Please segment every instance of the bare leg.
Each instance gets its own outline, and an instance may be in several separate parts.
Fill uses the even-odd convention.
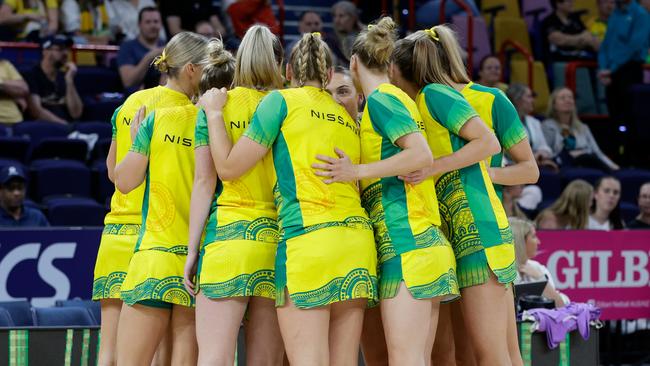
[[[328,341],[330,314],[330,307],[328,306],[311,309],[301,309],[294,306],[287,292],[285,306],[277,309],[279,323],[282,336],[291,366],[329,366],[329,348]]]
[[[358,361],[360,340],[363,324],[364,310],[367,305],[367,299],[357,299],[334,303],[331,306],[329,332],[329,344],[330,366],[358,366]]]
[[[487,282],[481,285],[468,287],[461,290],[462,297],[461,306],[465,325],[478,365],[497,366],[510,365],[507,341],[507,317],[508,311],[506,301],[510,301],[510,297],[507,292],[504,285],[499,283],[493,275]]]
[[[245,323],[246,345],[247,352],[246,357],[246,362],[248,366],[279,366],[283,365],[284,353],[284,346],[280,332],[274,300],[261,297],[251,297],[249,301],[248,312],[248,319]]]
[[[439,299],[432,299],[431,307],[432,305],[430,328],[425,351],[425,361],[426,365],[431,365],[431,358],[433,347],[437,332],[438,323],[440,307],[440,303]]]
[[[388,353],[381,316],[381,311],[380,306],[373,307],[375,308],[366,309],[364,316],[363,327],[361,338],[361,347],[364,359],[365,366],[388,366]]]
[[[171,320],[172,342],[172,365],[177,366],[192,366],[197,365],[198,355],[198,350],[195,325],[196,321],[195,316],[195,309],[190,307],[178,305],[173,305]]]
[[[199,350],[198,365],[233,366],[235,359],[235,351],[237,343],[237,338],[243,316],[245,312],[248,301],[248,297],[240,297],[212,300],[199,293],[196,298],[196,333],[199,346]]]
[[[118,327],[122,302],[120,299],[100,299],[101,311],[100,346],[98,358],[98,366],[115,366],[117,359],[117,339]]]
[[[121,311],[118,331],[117,346],[119,350],[117,357],[117,366],[132,366],[150,365],[153,359],[154,354],[167,329],[170,319],[171,311],[167,309],[146,306],[137,304],[130,306],[124,304]],[[142,334],[146,331],[146,337]]]
[[[462,310],[462,306],[460,302],[457,302],[451,305],[451,314],[453,334],[456,352],[455,351],[456,363],[459,366],[476,366],[477,363],[474,351],[466,328]]]
[[[508,315],[507,313],[508,321],[507,327],[508,346],[510,358],[511,362],[513,366],[523,366],[523,361],[520,350],[519,345],[519,341],[517,332],[516,313],[514,303],[514,299],[513,286],[508,286],[507,293],[508,291],[507,300],[508,304],[507,305]]]
[[[171,366],[172,348],[172,342],[171,325],[167,330],[156,351],[153,358],[152,366]]]
[[[438,325],[431,358],[431,365],[440,366],[451,366],[455,365],[455,355],[454,334],[452,326],[451,311],[451,306],[454,304],[441,304],[440,307]]]
[[[382,319],[385,331],[390,365],[397,366],[405,365],[420,366],[426,365],[425,356],[429,334],[431,327],[431,314],[432,308],[430,300],[417,300],[413,298],[403,282],[402,282],[395,298],[381,300],[381,307]]]

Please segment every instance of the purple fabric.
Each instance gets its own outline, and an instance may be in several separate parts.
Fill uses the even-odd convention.
[[[548,347],[552,349],[556,348],[565,338],[567,333],[577,329],[582,337],[587,340],[590,334],[590,322],[599,319],[601,310],[593,305],[584,303],[571,303],[565,307],[554,309],[532,309],[524,312],[524,318],[528,318],[532,317],[537,325],[536,331],[546,331]]]

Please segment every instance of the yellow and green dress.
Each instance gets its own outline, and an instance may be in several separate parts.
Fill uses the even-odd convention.
[[[361,205],[359,192],[356,182],[336,183],[328,185],[315,175],[311,166],[316,160],[316,154],[334,155],[335,147],[343,149],[354,163],[360,163],[359,127],[326,91],[310,86],[270,92],[261,102],[244,136],[271,149],[275,173],[273,177],[275,203],[278,211],[278,220],[280,235],[275,264],[276,306],[282,306],[285,302],[285,287],[294,305],[302,309],[328,305],[335,302],[361,298],[376,299],[376,254],[371,223]]]
[[[193,306],[195,300],[186,290],[183,283],[184,268],[188,247],[190,201],[194,175],[194,131],[198,109],[190,104],[185,106],[159,109],[151,113],[143,121],[130,151],[148,157],[148,163],[142,207],[142,226],[121,291],[122,300],[129,305],[138,304],[169,308],[172,305]]]
[[[494,132],[502,147],[502,150],[488,159],[489,167],[502,167],[504,150],[506,151],[527,138],[527,134],[515,108],[502,91],[496,88],[492,88],[470,82],[461,91],[461,93],[490,129]],[[502,185],[494,184],[495,191],[502,201]]]
[[[439,228],[441,222],[436,197],[430,193],[434,191],[433,177],[417,185],[408,184],[394,176],[377,179],[361,180],[362,202],[371,219],[374,229],[380,269],[380,300],[396,296],[402,280],[414,298],[419,299],[432,298],[442,296],[448,298],[456,297],[459,292],[455,271],[455,261],[453,249]],[[390,84],[382,84],[369,95],[361,120],[361,163],[366,164],[374,163],[390,157],[400,152],[401,148],[395,144],[396,140],[411,133],[425,133],[423,123],[416,105],[402,90]]]
[[[116,189],[111,199],[111,211],[105,216],[104,226],[94,271],[93,292],[92,296],[93,300],[97,300],[114,298],[119,299],[121,287],[138,238],[142,221],[142,203],[144,188],[144,184],[127,194],[122,194]],[[130,132],[130,124],[137,111],[144,105],[148,113],[160,107],[166,107],[191,105],[191,101],[186,95],[163,86],[142,90],[131,95],[114,113],[111,119],[112,129],[112,138],[116,145],[116,164],[119,164],[128,152],[132,144]]]
[[[240,296],[258,296],[275,299],[275,274],[274,267],[278,238],[277,213],[274,203],[272,178],[274,174],[273,162],[269,154],[250,171],[238,179],[231,181],[222,181],[218,179],[208,218],[200,251],[197,273],[199,289],[207,297],[213,299]],[[227,133],[232,142],[236,143],[245,131],[257,106],[266,93],[253,89],[238,87],[228,92],[228,101],[223,111],[223,115]],[[198,116],[195,135],[195,148],[209,145],[209,138],[206,115],[202,109]]]
[[[514,246],[512,235],[505,212],[488,175],[485,162],[481,161],[464,168],[435,176],[435,189],[439,203],[442,224],[441,228],[451,243],[455,253],[459,286],[461,288],[482,284],[488,281],[490,273],[494,274],[500,283],[509,283],[515,280],[516,274]],[[429,144],[435,159],[452,154],[462,148],[468,142],[459,136],[459,132],[465,123],[478,114],[461,94],[449,86],[438,84],[428,84],[417,94],[416,102],[424,120]]]

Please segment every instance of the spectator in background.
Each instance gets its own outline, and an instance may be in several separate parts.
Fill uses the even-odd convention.
[[[159,72],[152,67],[151,64],[155,58],[161,54],[165,44],[159,37],[159,33],[162,26],[161,15],[157,8],[151,7],[144,7],[138,14],[139,34],[136,39],[124,42],[121,46],[117,56],[117,62],[119,74],[123,85],[129,92],[143,88],[150,88],[159,85],[161,76]]]
[[[621,186],[620,181],[616,178],[612,176],[605,176],[597,180],[594,186],[594,198],[591,207],[588,225],[588,230],[619,230],[625,228],[621,217],[620,208]]]
[[[355,4],[349,1],[339,1],[332,6],[332,14],[335,34],[335,38],[330,45],[333,54],[337,60],[337,64],[347,67],[349,66],[349,61],[351,56],[352,46],[357,36],[363,27],[363,24],[360,22],[358,10]]]
[[[600,169],[604,171],[618,170],[619,166],[606,156],[600,149],[588,126],[581,122],[577,116],[573,92],[564,86],[553,91],[550,97],[547,118],[542,124],[542,130],[555,158],[560,158],[562,165],[579,166]]]
[[[480,84],[485,86],[497,88],[504,92],[508,89],[508,85],[502,82],[501,83],[502,75],[502,67],[499,58],[493,55],[486,56],[480,61],[478,73],[479,78],[477,82]]]
[[[627,227],[630,229],[650,229],[650,182],[645,182],[640,188],[638,199],[638,205],[640,213],[635,219],[628,222]]]
[[[187,31],[194,31],[198,28],[200,23],[206,22],[211,26],[213,35],[219,34],[224,40],[228,34],[217,14],[220,12],[219,6],[214,5],[212,0],[185,0],[181,1],[175,0],[159,0],[159,8],[163,18],[168,37],[170,38],[184,30]],[[203,25],[203,30],[207,32],[207,27]]]
[[[27,105],[27,99],[29,96],[29,89],[27,84],[11,62],[7,60],[0,60],[0,124],[11,124],[23,121],[23,113],[26,109]]]
[[[108,24],[108,18],[102,0],[62,0],[60,7],[60,15],[62,31],[65,34],[73,38],[75,43],[80,44],[88,43],[97,44],[108,44],[110,40],[110,32]]]
[[[57,33],[59,24],[58,7],[57,0],[3,0],[0,6],[0,26],[11,28],[18,39],[34,42],[38,42],[43,38]]]
[[[156,3],[152,0],[105,0],[104,4],[109,21],[109,26],[114,38],[119,45],[124,40],[131,40],[136,38],[141,30],[140,17],[141,11],[145,8],[156,8]],[[161,25],[158,29],[159,33],[158,38],[165,39],[165,34]]]
[[[509,186],[503,186],[503,198],[502,202],[505,212],[508,217],[515,217],[523,219],[527,219],[528,217],[521,208],[518,203],[519,198],[521,198],[523,191],[524,185],[513,185]]]
[[[195,26],[194,32],[204,36],[205,37],[210,39],[211,38],[219,37],[219,35],[215,30],[212,24],[208,21],[199,21]]]
[[[16,166],[8,166],[0,170],[0,227],[35,227],[50,226],[43,213],[36,209],[24,206],[24,202],[26,193],[26,178],[24,173],[20,167]]]
[[[30,92],[28,100],[28,108],[32,118],[42,120],[65,124],[69,121],[80,118],[83,111],[83,103],[77,91],[74,79],[77,72],[77,66],[68,59],[69,50],[73,43],[71,39],[62,35],[58,35],[48,38],[42,45],[42,58],[39,64],[32,69],[26,77]]]
[[[630,118],[631,105],[628,90],[632,84],[642,83],[643,77],[643,71],[642,66],[648,53],[650,38],[650,16],[636,1],[628,0],[620,0],[608,21],[608,28],[598,55],[598,64],[599,70],[598,75],[602,83],[607,86],[606,93],[610,115],[615,123],[627,122]]]
[[[300,33],[300,35],[307,33],[318,32],[323,33],[323,23],[321,18],[319,14],[313,11],[308,10],[302,13],[299,20],[298,26],[298,30]],[[299,38],[289,43],[285,48],[285,60],[289,60],[291,52],[293,48],[298,42],[301,39]],[[322,38],[327,42],[327,35],[321,34]]]
[[[270,0],[229,0],[225,8],[230,17],[234,30],[235,36],[241,40],[249,27],[255,24],[265,24],[275,35],[279,34],[280,30],[279,24],[273,12],[270,4]]]
[[[515,247],[515,251],[518,270],[516,284],[544,281],[548,281],[542,295],[554,301],[556,307],[561,307],[567,305],[570,301],[567,296],[556,290],[555,282],[549,270],[542,264],[532,259],[537,255],[540,241],[536,234],[536,229],[530,221],[512,217],[508,219],[512,230]]]
[[[607,25],[608,19],[610,15],[613,11],[616,5],[615,0],[598,0],[598,9],[599,15],[589,20],[587,24],[588,30],[601,42],[603,41],[607,29]]]
[[[515,107],[522,122],[526,130],[532,150],[535,156],[537,162],[540,167],[546,167],[555,171],[559,170],[558,166],[553,160],[553,153],[547,142],[541,127],[541,122],[530,114],[534,111],[534,98],[533,93],[528,86],[520,83],[514,83],[506,90],[506,94]]]
[[[587,228],[589,216],[589,211],[593,195],[593,187],[587,182],[580,179],[576,179],[568,184],[558,199],[548,208],[542,211],[537,217],[535,221],[538,229],[547,229],[551,230],[564,229],[569,229],[582,230]]]
[[[550,0],[555,11],[543,20],[542,25],[542,32],[549,58],[549,60],[554,62],[561,61],[568,61],[583,58],[592,58],[596,55],[592,52],[598,49],[599,43],[598,39],[590,33],[582,22],[578,14],[574,14],[574,0]]]
[[[440,23],[440,6],[441,0],[428,0],[416,10],[416,23],[419,28],[429,28]],[[453,1],[446,1],[445,6],[445,21],[441,23],[450,22],[453,16],[458,15],[465,14],[465,10]],[[474,0],[465,0],[464,3],[470,7],[473,16],[479,16],[480,14],[479,10]]]

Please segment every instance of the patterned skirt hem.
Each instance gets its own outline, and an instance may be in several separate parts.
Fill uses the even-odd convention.
[[[407,289],[415,299],[431,299],[439,297],[443,297],[442,301],[447,302],[454,300],[459,297],[459,288],[455,272],[451,270],[447,273],[443,274],[435,280],[427,284],[409,287],[407,284]],[[380,299],[383,300],[393,298],[398,294],[400,285],[404,280],[403,278],[380,281]]]
[[[113,299],[121,299],[121,286],[126,276],[126,272],[120,272],[113,272],[106,276],[99,277],[94,279],[93,283],[92,300]]]
[[[479,251],[458,260],[457,264],[458,278],[458,282],[460,289],[473,286],[481,285],[488,282],[489,278],[492,273],[494,274],[498,282],[506,285],[512,283],[516,278],[516,266],[514,262],[503,268],[495,269],[491,269],[485,256],[484,251]]]
[[[275,300],[276,296],[274,270],[260,270],[250,274],[243,274],[226,281],[215,283],[203,283],[199,282],[199,288],[203,295],[210,299],[218,299],[236,297],[261,297]]]
[[[139,302],[146,300],[162,301],[167,303],[189,307],[193,307],[195,302],[194,298],[188,293],[184,286],[182,277],[178,276],[171,276],[163,279],[155,278],[147,278],[137,284],[133,288],[121,291],[121,296],[124,302],[128,305],[133,305]]]

